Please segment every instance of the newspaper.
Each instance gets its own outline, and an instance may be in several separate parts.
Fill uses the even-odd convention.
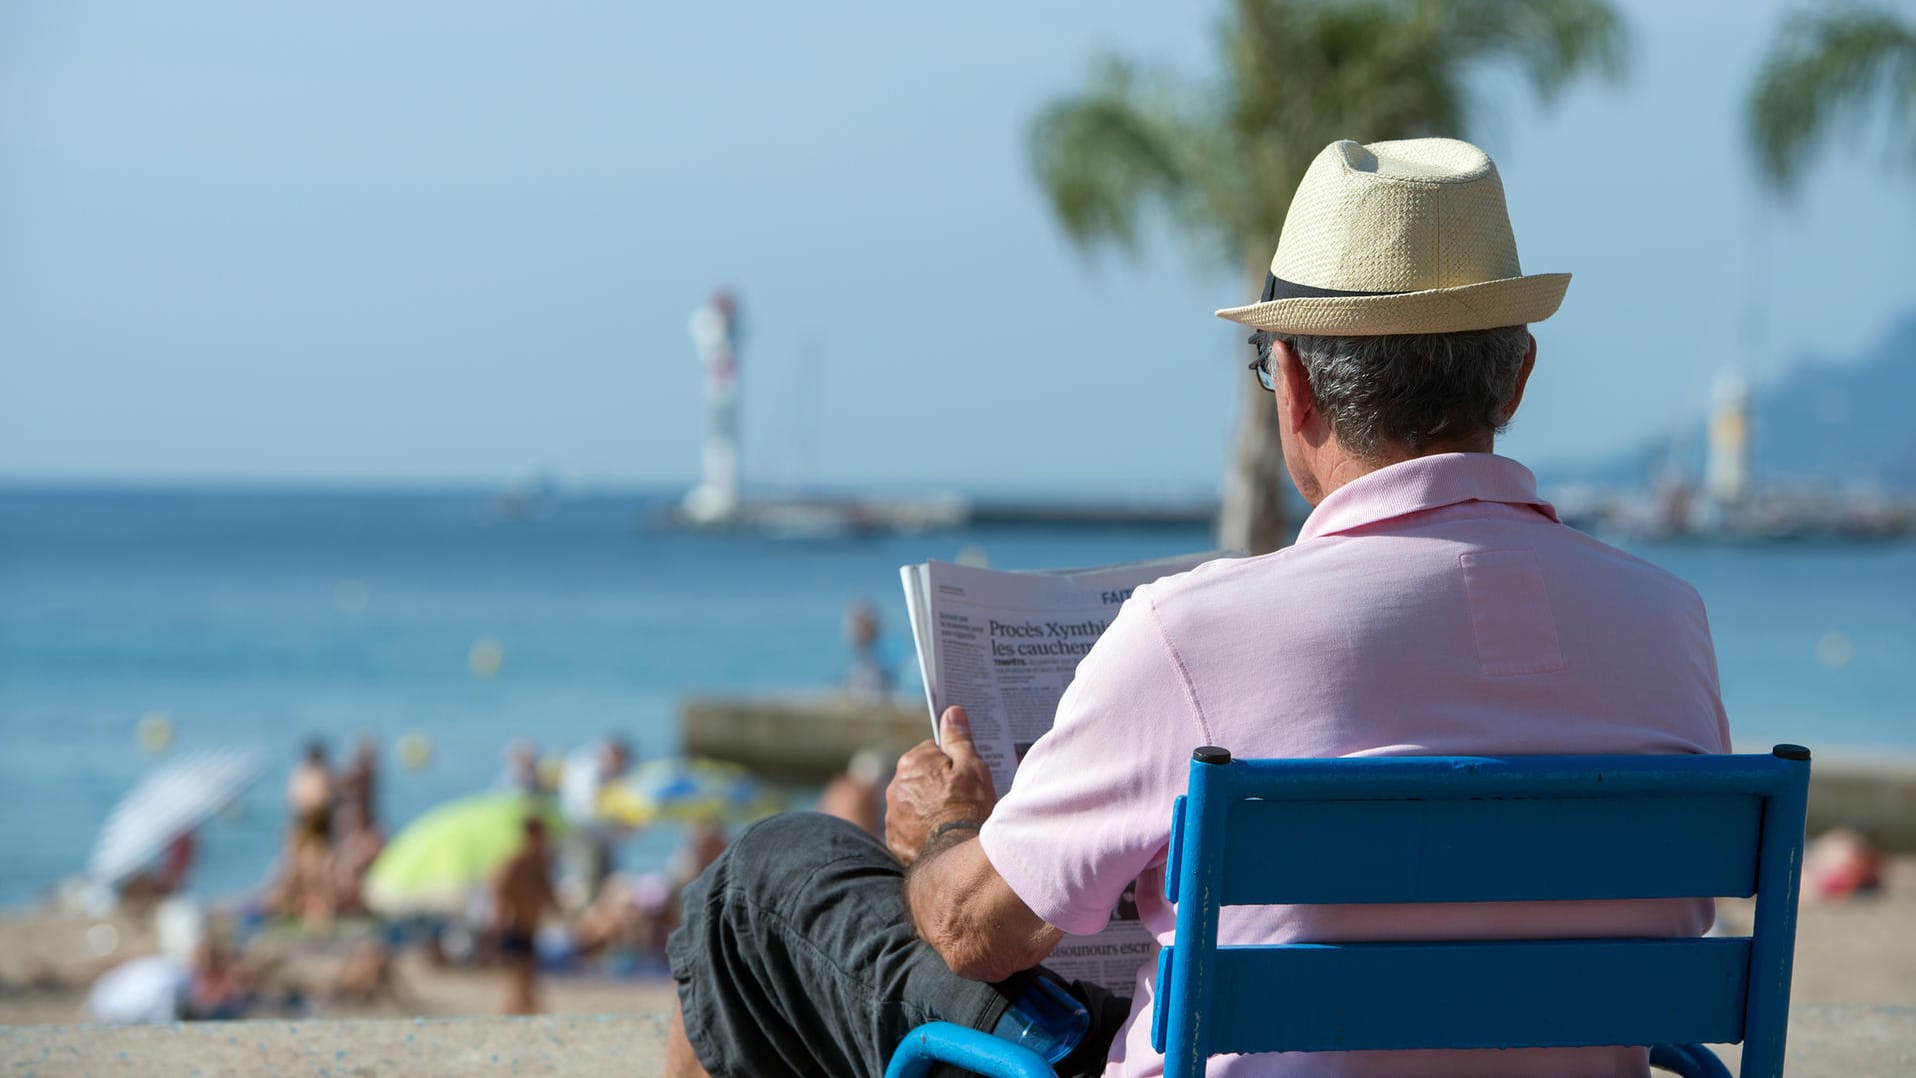
[[[934,561],[900,568],[935,738],[940,713],[949,706],[962,706],[969,716],[973,740],[1000,794],[1008,790],[1024,753],[1051,727],[1058,703],[1078,665],[1136,587],[1220,556],[1214,552],[1092,569],[1056,571],[1001,571]],[[1067,936],[1044,964],[1065,978],[1096,983],[1125,996],[1131,994],[1138,969],[1154,952],[1154,942],[1140,922],[1133,890],[1126,890],[1106,928],[1091,936]]]

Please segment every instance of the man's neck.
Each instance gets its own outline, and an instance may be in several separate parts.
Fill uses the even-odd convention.
[[[1350,452],[1333,440],[1323,447],[1313,469],[1317,483],[1317,497],[1310,502],[1314,506],[1336,490],[1356,479],[1389,466],[1422,457],[1454,453],[1486,453],[1494,451],[1494,445],[1489,438],[1450,441],[1426,445],[1420,451],[1412,451],[1402,445],[1390,444],[1375,456],[1361,457]]]

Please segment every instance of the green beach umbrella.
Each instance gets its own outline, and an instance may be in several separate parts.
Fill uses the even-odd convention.
[[[476,795],[439,805],[406,826],[389,842],[371,866],[364,885],[365,901],[374,912],[388,916],[428,913],[459,914],[464,908],[469,891],[504,864],[523,844],[523,820],[532,815],[544,821],[548,836],[556,837],[564,830],[564,822],[548,800],[521,793],[510,792]]]

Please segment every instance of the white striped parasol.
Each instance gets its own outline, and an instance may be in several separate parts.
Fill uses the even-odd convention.
[[[176,837],[195,828],[230,804],[264,773],[257,753],[240,750],[209,750],[183,756],[145,777],[116,805],[95,841],[87,873],[96,882],[110,886],[135,872],[165,849]]]

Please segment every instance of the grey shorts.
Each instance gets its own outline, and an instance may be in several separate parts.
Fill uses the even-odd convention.
[[[713,1076],[819,1075],[834,1078],[882,1074],[892,1051],[912,1027],[937,1019],[989,1030],[1035,970],[994,985],[959,978],[915,933],[905,912],[902,868],[881,843],[854,825],[817,813],[790,813],[747,828],[683,896],[683,922],[669,940],[668,951],[690,1045]],[[1101,1074],[1110,1042],[1129,1014],[1129,1002],[1089,985],[1073,984],[1093,1013],[1093,1030],[1079,1050],[1061,1064],[1059,1074]]]

